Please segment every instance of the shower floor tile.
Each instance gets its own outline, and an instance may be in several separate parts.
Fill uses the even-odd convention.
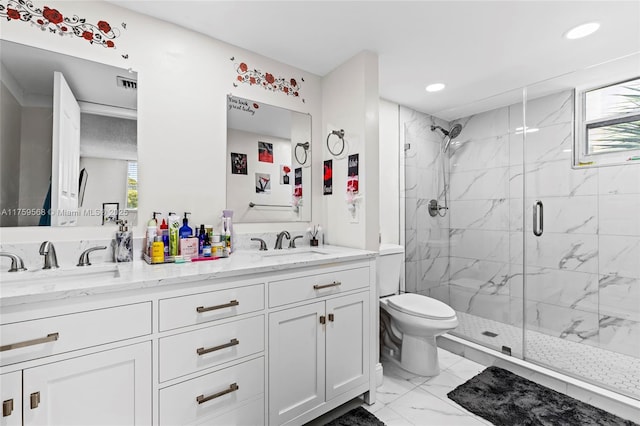
[[[526,360],[534,362],[636,399],[640,399],[640,359],[588,345],[570,341],[538,332],[526,330]],[[455,331],[450,333],[476,342],[502,352],[504,347],[511,349],[511,355],[522,358],[523,336],[521,328],[457,311],[459,325]]]

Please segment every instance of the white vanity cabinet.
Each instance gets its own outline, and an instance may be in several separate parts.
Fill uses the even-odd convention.
[[[152,382],[151,341],[140,337],[151,334],[151,302],[146,302],[93,310],[60,314],[55,309],[29,312],[24,315],[13,315],[18,321],[9,321],[0,326],[0,359],[3,369],[14,371],[0,375],[3,407],[2,425],[97,424],[150,424],[152,420]]]
[[[270,305],[281,306],[284,299],[291,306],[269,313],[269,423],[273,425],[302,423],[320,414],[369,390],[370,372],[370,290],[369,267],[363,268],[335,269],[270,283]]]

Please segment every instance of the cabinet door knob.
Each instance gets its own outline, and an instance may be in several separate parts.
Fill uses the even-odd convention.
[[[321,315],[319,319],[320,323],[321,324],[326,324],[326,318],[323,314],[322,317]]]
[[[328,320],[331,322],[335,321],[334,320],[334,315],[335,314],[332,313],[328,314]]]
[[[3,413],[3,417],[7,417],[11,415],[13,410],[13,399],[11,399],[3,401],[3,410],[2,408]]]
[[[35,392],[30,395],[30,408],[33,409],[37,408],[39,406],[40,400],[40,392]]]

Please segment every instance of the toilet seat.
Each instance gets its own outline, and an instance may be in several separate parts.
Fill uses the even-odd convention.
[[[438,320],[448,320],[456,317],[456,313],[451,307],[440,301],[426,296],[410,293],[405,293],[387,298],[388,305],[393,308],[401,312],[427,319]]]

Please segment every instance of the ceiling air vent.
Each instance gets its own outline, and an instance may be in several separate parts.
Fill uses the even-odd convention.
[[[124,78],[126,77],[117,76],[117,86],[122,88],[129,89],[137,90],[137,81],[132,79]]]

